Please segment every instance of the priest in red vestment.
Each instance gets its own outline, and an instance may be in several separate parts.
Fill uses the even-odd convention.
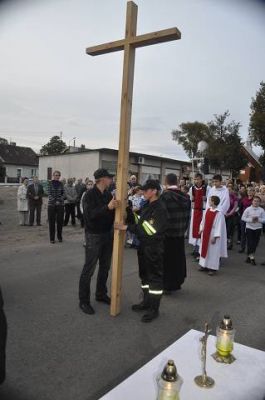
[[[189,243],[193,245],[194,247],[193,255],[198,259],[199,257],[199,248],[201,235],[200,232],[200,227],[205,209],[206,201],[209,189],[207,185],[204,184],[202,174],[196,173],[194,180],[195,184],[191,187],[189,193],[190,199],[192,203],[192,211],[190,224],[189,235]]]

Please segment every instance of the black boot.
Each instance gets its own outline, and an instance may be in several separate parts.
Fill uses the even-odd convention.
[[[162,295],[158,295],[152,294],[149,293],[149,301],[150,307],[147,313],[142,317],[141,321],[144,322],[151,322],[151,321],[159,316],[159,310],[160,302]]]
[[[146,288],[141,290],[143,290],[143,300],[138,304],[136,304],[132,305],[132,310],[137,312],[147,310],[149,307],[149,289]]]

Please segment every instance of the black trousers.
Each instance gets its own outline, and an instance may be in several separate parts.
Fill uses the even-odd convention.
[[[7,329],[7,323],[5,314],[3,308],[3,300],[1,290],[0,288],[0,384],[4,382],[6,373],[6,349]]]
[[[237,212],[235,215],[235,224],[237,235],[237,241],[240,241],[241,243],[241,224],[240,226],[241,217]]]
[[[86,232],[85,235],[86,240],[85,257],[85,263],[80,277],[79,286],[79,299],[81,303],[90,303],[90,289],[91,279],[95,271],[98,260],[99,264],[97,279],[96,292],[96,298],[107,294],[107,287],[106,285],[110,268],[111,262],[113,243],[113,232],[109,232],[100,234],[93,234]]]
[[[255,254],[257,247],[259,243],[262,230],[263,229],[258,229],[254,230],[246,228],[247,246],[247,253],[248,255],[253,254]]]
[[[149,286],[149,291],[159,291],[163,290],[163,264],[164,244],[162,240],[158,241],[154,241],[154,243],[140,243],[140,245],[137,252],[138,256],[139,272],[139,276],[141,280],[142,286]]]
[[[246,222],[245,222],[241,220],[240,222],[241,232],[241,241],[240,245],[242,250],[245,250],[246,244]]]
[[[75,203],[68,203],[70,204],[65,204],[65,214],[64,225],[67,226],[69,221],[70,216],[71,214],[71,221],[72,225],[75,225]]]
[[[165,248],[164,255],[163,271],[164,275],[164,280],[163,278],[164,286],[164,290],[171,291],[180,289],[186,277],[186,265],[185,244],[184,237],[166,237],[164,243]]]
[[[29,224],[32,225],[34,224],[35,214],[36,211],[36,219],[37,225],[40,225],[41,223],[41,214],[42,204],[36,201],[37,202],[29,202]]]
[[[234,233],[235,227],[235,216],[233,215],[225,218],[226,224],[227,234],[227,238],[230,244],[234,243],[233,242]]]
[[[48,206],[48,215],[49,227],[50,241],[54,241],[55,239],[55,228],[57,224],[57,237],[60,241],[62,238],[63,219],[64,217],[64,206],[62,205],[57,205],[55,206]]]
[[[80,201],[77,201],[76,204],[76,211],[77,211],[76,215],[78,219],[81,219],[82,215],[80,207]]]

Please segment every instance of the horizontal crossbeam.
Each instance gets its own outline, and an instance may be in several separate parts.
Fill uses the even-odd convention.
[[[86,51],[87,54],[93,56],[114,52],[123,50],[125,45],[129,44],[136,48],[138,47],[142,47],[160,43],[181,39],[181,32],[176,28],[167,29],[146,34],[137,36],[133,36],[126,39],[120,40],[99,45],[87,48]]]
[[[87,48],[86,51],[87,54],[93,56],[109,53],[123,50],[124,48],[125,40],[123,39],[121,40],[120,40],[103,44]]]
[[[130,43],[135,47],[142,47],[155,44],[162,43],[175,40],[181,39],[181,32],[176,28],[169,28],[171,29],[167,29],[150,33],[142,35],[137,36],[133,38],[131,38]]]

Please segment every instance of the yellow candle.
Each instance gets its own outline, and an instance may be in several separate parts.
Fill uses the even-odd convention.
[[[220,332],[218,337],[216,346],[219,354],[223,356],[227,356],[228,355],[232,352],[233,348],[233,342],[231,337],[229,333],[224,332]]]

